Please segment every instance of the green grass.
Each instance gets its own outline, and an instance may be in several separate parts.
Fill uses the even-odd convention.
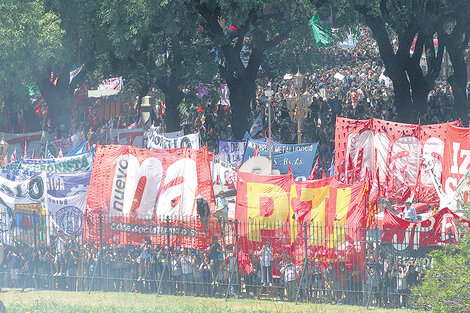
[[[8,312],[52,313],[57,312],[66,313],[115,312],[119,313],[136,312],[150,312],[161,313],[184,312],[204,313],[219,312],[294,312],[332,313],[341,312],[369,312],[380,313],[405,312],[402,310],[380,309],[371,309],[367,310],[363,307],[316,304],[304,304],[282,303],[275,301],[243,300],[230,299],[226,302],[222,299],[190,297],[166,296],[159,296],[136,293],[115,293],[93,292],[89,295],[85,292],[39,291],[24,292],[10,289],[0,294],[0,298],[5,304]]]

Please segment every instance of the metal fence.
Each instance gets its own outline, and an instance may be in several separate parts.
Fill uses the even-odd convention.
[[[416,246],[409,250],[399,250],[382,240],[382,231],[376,227],[371,229],[358,228],[348,229],[339,224],[329,228],[322,225],[269,224],[252,221],[245,223],[213,218],[207,221],[164,218],[148,220],[134,218],[86,217],[82,221],[83,233],[77,225],[66,224],[58,225],[52,217],[34,215],[4,223],[9,229],[3,231],[2,237],[4,244],[0,246],[1,271],[0,278],[2,287],[69,290],[73,291],[94,290],[183,295],[269,299],[283,301],[332,303],[370,306],[409,307],[410,288],[421,281],[430,262],[425,255],[433,246]],[[74,218],[69,223],[79,223]]]

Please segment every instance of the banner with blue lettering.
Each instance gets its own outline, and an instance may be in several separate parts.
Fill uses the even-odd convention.
[[[240,166],[242,162],[245,149],[246,141],[235,141],[219,139],[218,142],[218,152],[219,160],[226,163],[230,164],[234,164],[234,163],[238,166]]]
[[[90,171],[92,168],[94,155],[91,150],[79,155],[67,157],[60,158],[42,159],[22,159],[8,164],[2,167],[2,169],[15,170],[24,170],[34,172],[61,173],[66,173],[80,171]]]
[[[318,145],[318,141],[314,143],[294,144],[281,144],[273,143],[272,148],[272,157],[273,169],[278,169],[281,174],[287,174],[289,165],[290,164],[294,178],[300,180],[307,179],[312,169]],[[269,143],[256,140],[248,136],[244,155],[243,162],[254,156],[255,150],[256,149],[260,156],[269,156]]]

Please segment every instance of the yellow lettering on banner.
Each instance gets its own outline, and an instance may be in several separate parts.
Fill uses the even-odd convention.
[[[329,234],[328,243],[329,248],[334,248],[339,246],[343,244],[345,239],[345,229],[344,227],[346,222],[347,216],[348,211],[351,199],[352,188],[341,188],[337,190],[336,207],[336,214],[334,224],[333,232]]]
[[[306,199],[310,198],[312,203],[312,208],[310,226],[311,227],[310,234],[310,245],[315,246],[320,246],[323,244],[325,225],[326,205],[326,201],[329,196],[330,189],[329,185],[322,187],[309,189],[305,189],[306,193],[302,189],[302,193],[301,200],[303,195]]]
[[[247,183],[247,216],[250,221],[249,226],[248,236],[250,240],[259,242],[262,240],[260,231],[261,229],[274,230],[280,228],[287,220],[289,209],[289,197],[285,190],[279,186],[274,184],[254,183]],[[268,198],[272,200],[273,212],[270,216],[261,216],[261,207],[260,202],[261,198]]]

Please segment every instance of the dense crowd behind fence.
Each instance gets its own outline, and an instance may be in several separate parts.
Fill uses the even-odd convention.
[[[382,240],[380,228],[356,229],[362,237],[353,242],[347,240],[350,230],[339,227],[330,230],[318,225],[300,225],[294,234],[292,224],[288,230],[285,225],[272,232],[263,229],[274,229],[271,225],[210,220],[207,230],[202,229],[199,220],[184,220],[184,227],[189,228],[188,232],[171,232],[169,219],[163,218],[161,238],[153,241],[152,236],[130,233],[123,234],[111,229],[111,221],[100,216],[97,228],[100,238],[94,241],[87,241],[85,236],[70,235],[54,228],[53,223],[40,223],[40,217],[33,218],[32,223],[2,236],[11,240],[0,246],[1,268],[0,278],[2,287],[18,288],[53,289],[76,291],[93,290],[221,297],[236,297],[308,302],[313,302],[391,307],[409,307],[410,288],[421,281],[429,264],[422,263],[422,259],[388,248]],[[248,236],[248,229],[260,230],[258,238]],[[187,242],[183,238],[189,231],[196,237]],[[128,242],[139,243],[131,245],[119,240],[123,238]],[[329,234],[324,239],[321,234]],[[424,247],[414,247],[416,251]]]

